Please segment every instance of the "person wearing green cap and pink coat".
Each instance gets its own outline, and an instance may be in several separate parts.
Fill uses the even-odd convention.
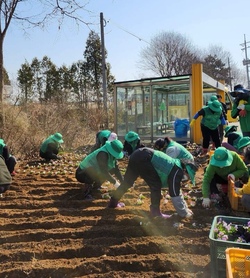
[[[215,146],[215,148],[217,148],[221,146],[220,136],[219,135],[218,127],[221,123],[224,126],[226,123],[225,119],[223,116],[221,103],[217,100],[212,100],[214,101],[208,101],[208,104],[196,113],[190,123],[191,128],[194,124],[195,120],[199,118],[198,117],[202,116],[201,125],[201,131],[203,139],[202,145],[203,149],[201,154],[203,155],[207,154],[209,145],[210,144],[210,140],[211,138]]]
[[[40,157],[45,159],[47,161],[61,159],[61,158],[58,154],[61,147],[61,144],[64,143],[62,134],[57,132],[57,133],[54,134],[49,136],[49,137],[42,142],[40,149]]]
[[[95,145],[92,147],[91,152],[92,152],[101,147],[104,145],[105,145],[106,141],[112,141],[118,139],[118,137],[116,133],[112,132],[109,130],[101,130],[97,132],[96,136],[96,140]]]
[[[209,207],[211,202],[210,198],[212,194],[217,194],[217,190],[216,184],[228,184],[229,179],[235,181],[240,179],[244,183],[248,182],[249,175],[247,167],[244,162],[237,153],[229,150],[223,147],[218,147],[215,151],[211,158],[209,163],[205,171],[202,185],[203,207]]]
[[[123,158],[123,143],[119,140],[115,140],[111,141],[106,141],[105,145],[86,156],[80,163],[77,169],[75,175],[78,182],[85,183],[84,194],[85,199],[91,192],[94,187],[97,189],[101,186],[103,182],[108,181],[113,184],[117,188],[123,180],[123,176],[122,176],[118,166],[117,160]],[[118,178],[119,182],[115,179]],[[116,177],[114,179],[113,175]]]
[[[125,136],[124,146],[123,150],[126,155],[129,156],[137,149],[145,146],[142,144],[141,143],[139,135],[135,132],[133,131],[129,131]]]

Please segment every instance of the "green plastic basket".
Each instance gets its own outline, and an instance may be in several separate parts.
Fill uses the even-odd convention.
[[[226,254],[225,252],[227,248],[237,248],[250,249],[250,243],[244,243],[229,241],[224,241],[216,239],[215,238],[215,234],[214,229],[215,231],[216,226],[220,219],[228,223],[232,223],[234,225],[240,225],[242,226],[247,224],[250,220],[250,218],[232,217],[219,215],[219,216],[214,217],[214,218],[209,235],[210,243],[211,268],[211,270],[212,278],[221,278],[226,277]]]

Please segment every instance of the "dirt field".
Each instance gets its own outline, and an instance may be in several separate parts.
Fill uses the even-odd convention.
[[[71,154],[65,155],[63,160],[54,164],[45,164],[41,159],[31,158],[26,161],[19,161],[17,165],[17,174],[13,179],[12,187],[0,200],[0,232],[1,250],[0,259],[1,263],[0,277],[60,277],[151,277],[206,278],[211,276],[209,232],[214,216],[219,215],[241,215],[230,210],[225,203],[214,204],[210,209],[202,209],[200,189],[204,164],[200,169],[197,179],[197,187],[191,188],[187,185],[183,185],[183,190],[194,213],[193,219],[188,221],[183,220],[174,214],[169,220],[152,219],[149,215],[149,206],[150,202],[148,186],[142,180],[138,179],[134,188],[123,197],[126,207],[117,209],[107,209],[107,193],[114,188],[110,185],[100,191],[95,191],[93,195],[94,199],[86,201],[82,197],[82,185],[76,181],[74,175],[78,163],[84,155]],[[161,211],[168,213],[175,214],[171,202],[163,197]],[[119,165],[124,173],[127,162],[124,158]],[[137,204],[140,193],[141,195],[142,204]],[[242,216],[247,217],[243,212]]]

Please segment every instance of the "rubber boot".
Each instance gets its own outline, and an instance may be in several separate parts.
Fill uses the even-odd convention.
[[[184,199],[183,195],[178,195],[180,196],[172,197],[171,198],[173,205],[175,208],[179,216],[180,215],[181,217],[185,217],[189,218],[191,213],[192,213],[191,210],[189,210],[185,200]]]
[[[119,202],[114,198],[112,196],[108,205],[109,208],[117,208],[115,207],[120,208],[125,207],[125,204],[121,202]]]
[[[172,215],[163,214],[161,213],[159,208],[157,207],[153,207],[151,204],[150,209],[150,210],[152,217],[160,217],[166,219],[170,218]]]
[[[112,197],[111,196],[110,201],[108,205],[109,208],[116,208],[118,204],[118,201]]]

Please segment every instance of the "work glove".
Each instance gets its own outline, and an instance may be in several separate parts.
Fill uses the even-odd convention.
[[[195,119],[192,119],[191,123],[190,121],[190,127],[192,127],[194,125]]]
[[[240,110],[239,115],[239,116],[244,117],[245,117],[247,113],[246,110]]]
[[[121,185],[120,184],[117,180],[114,185],[115,188],[117,188]]]
[[[202,206],[205,208],[211,207],[210,206],[211,200],[208,198],[203,198]]]
[[[237,110],[238,109],[244,110],[245,109],[245,105],[244,104],[240,104],[237,106]]]
[[[235,180],[235,176],[232,174],[230,174],[227,176],[228,180],[236,181]]]
[[[240,188],[236,187],[234,189],[236,194],[240,194]]]

